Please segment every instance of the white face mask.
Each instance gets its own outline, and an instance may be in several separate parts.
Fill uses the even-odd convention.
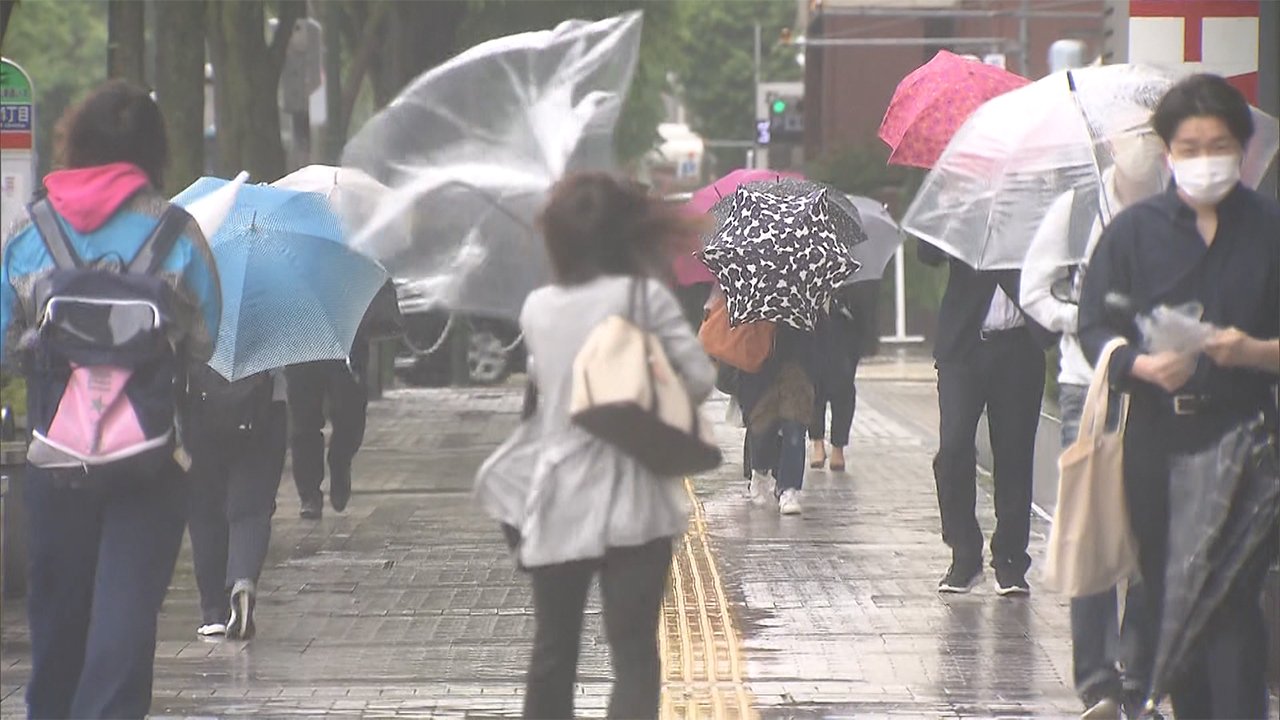
[[[1240,158],[1235,155],[1212,155],[1169,161],[1177,187],[1188,197],[1197,203],[1205,205],[1215,205],[1225,197],[1240,180]]]

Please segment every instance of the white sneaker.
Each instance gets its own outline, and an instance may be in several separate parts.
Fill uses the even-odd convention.
[[[226,634],[226,624],[219,622],[205,623],[197,628],[197,635],[203,637],[211,637],[222,636]]]
[[[754,471],[749,484],[748,494],[752,503],[759,507],[765,506],[773,496],[774,480],[767,474]]]
[[[779,498],[779,512],[783,515],[798,515],[802,513],[802,508],[799,497],[799,490],[790,488],[783,491]]]

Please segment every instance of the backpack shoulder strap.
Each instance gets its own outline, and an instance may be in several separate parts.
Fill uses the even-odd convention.
[[[171,252],[177,240],[192,219],[185,210],[174,204],[170,204],[162,214],[154,229],[141,246],[127,268],[127,272],[134,274],[153,274],[158,271]]]
[[[82,268],[83,262],[71,244],[60,221],[47,198],[41,198],[28,205],[28,212],[37,230],[54,261],[56,267],[63,269]]]

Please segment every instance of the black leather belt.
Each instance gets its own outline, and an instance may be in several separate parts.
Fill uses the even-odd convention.
[[[1017,326],[1012,328],[998,329],[991,330],[987,329],[980,330],[980,340],[984,342],[988,342],[1004,338],[1011,337],[1016,333],[1027,330],[1026,326]]]
[[[1195,415],[1205,413],[1214,407],[1212,396],[1195,394],[1181,394],[1171,397],[1173,411],[1175,415],[1182,416]]]

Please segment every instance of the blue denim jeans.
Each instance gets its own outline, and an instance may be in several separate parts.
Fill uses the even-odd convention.
[[[782,420],[765,432],[751,432],[749,445],[751,468],[758,472],[772,472],[777,481],[776,492],[780,494],[783,490],[790,489],[801,490],[803,483],[806,459],[806,437],[808,429],[805,424],[791,420]]]
[[[34,718],[143,718],[151,706],[157,618],[172,575],[186,524],[187,482],[181,469],[173,462],[155,473],[99,478],[80,488],[61,485],[45,472],[29,469],[24,489],[28,515],[30,583],[28,597],[32,671],[27,690],[28,715]]]
[[[1149,685],[1154,648],[1150,647],[1147,624],[1152,616],[1145,608],[1145,594],[1139,580],[1135,578],[1127,586],[1123,624],[1118,621],[1117,593],[1115,588],[1090,596],[1073,598],[1069,606],[1073,649],[1073,674],[1076,691],[1087,706],[1104,697],[1119,698],[1122,691],[1146,691]],[[1064,449],[1077,439],[1087,387],[1079,385],[1065,384],[1059,387],[1059,403],[1062,425],[1061,440]],[[1108,409],[1108,423],[1114,422],[1119,406]]]

